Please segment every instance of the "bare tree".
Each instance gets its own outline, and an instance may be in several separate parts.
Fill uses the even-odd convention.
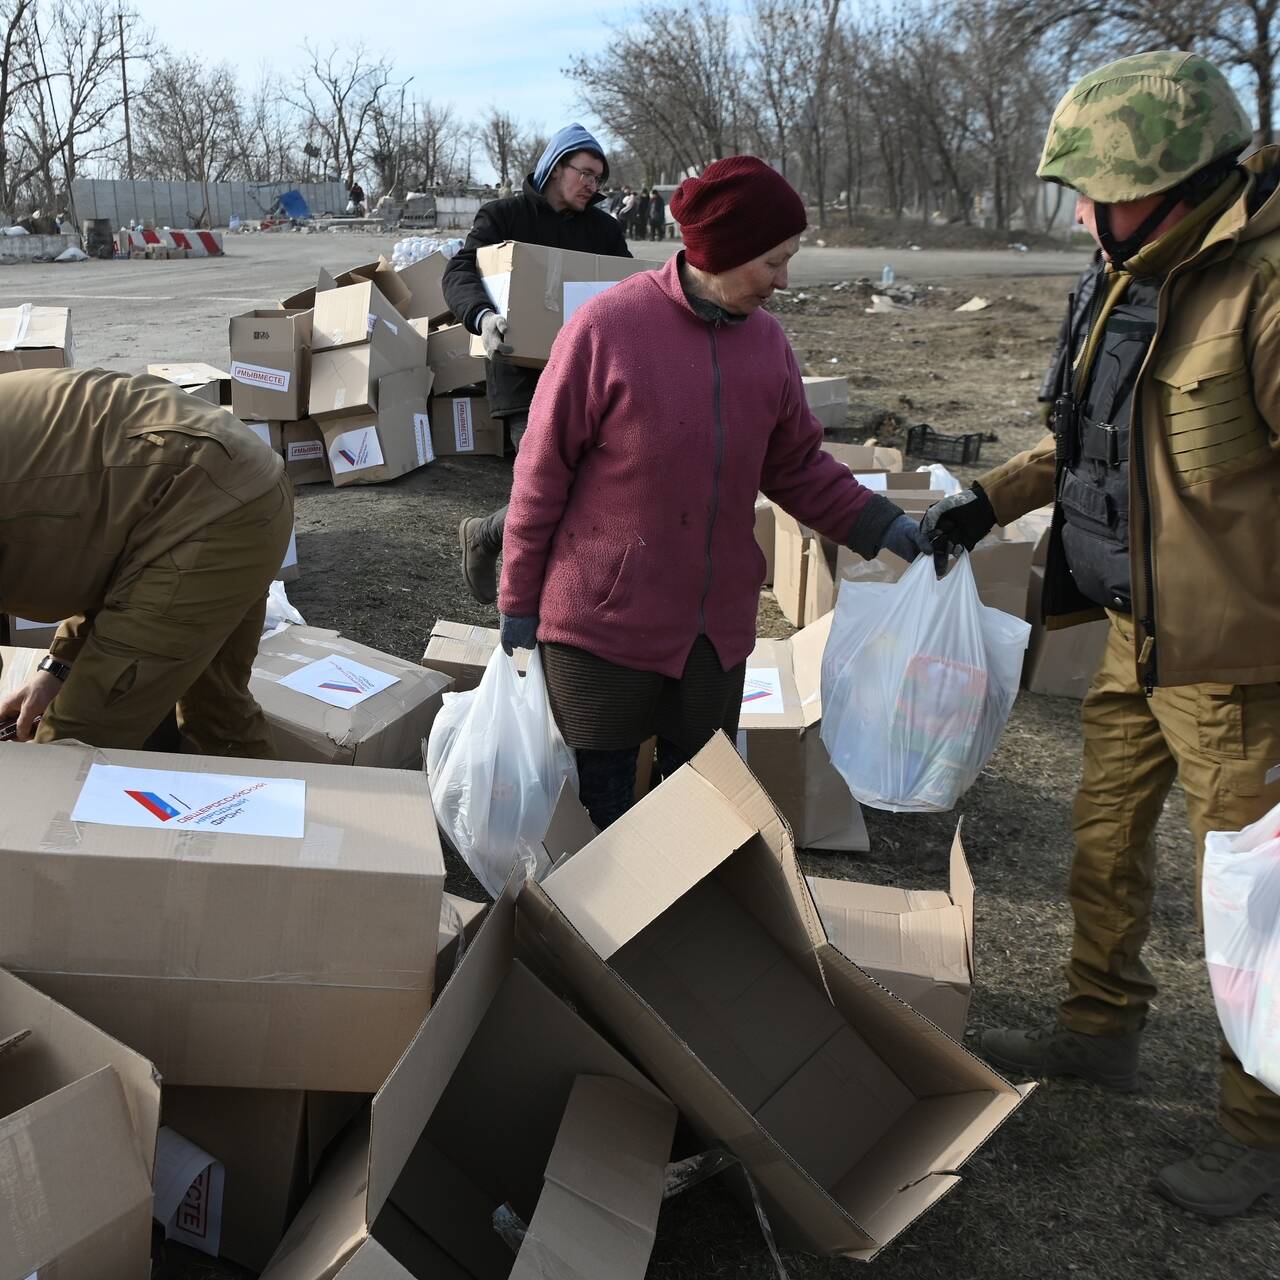
[[[479,140],[487,159],[497,174],[501,185],[508,184],[516,167],[516,153],[519,146],[519,126],[511,115],[494,107],[489,110],[478,131]]]
[[[258,82],[236,118],[237,131],[234,147],[237,156],[232,176],[248,182],[274,182],[283,178],[301,176],[309,159],[302,151],[300,126],[297,118],[289,113],[280,98],[270,71],[265,65],[260,71]]]
[[[358,161],[372,135],[378,107],[391,82],[393,68],[386,60],[373,58],[360,44],[343,57],[334,46],[326,54],[306,43],[310,66],[298,76],[288,101],[302,114],[308,141],[319,146],[332,176],[349,184],[354,181]]]
[[[203,185],[204,208],[198,212],[191,210],[194,225],[207,225],[210,203],[208,185],[231,178],[240,160],[243,131],[238,89],[233,71],[225,64],[206,65],[202,60],[165,53],[156,58],[136,106],[135,168],[142,177],[175,178]]]
[[[0,48],[0,207],[12,218],[16,194],[39,168],[39,159],[32,165],[30,149],[11,126],[19,103],[32,91],[43,92],[43,77],[31,59],[28,32],[32,14],[32,0],[10,0],[0,10],[0,34],[3,38]]]

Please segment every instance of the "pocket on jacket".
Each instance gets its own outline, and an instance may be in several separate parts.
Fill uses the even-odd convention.
[[[1184,487],[1227,476],[1246,469],[1268,454],[1267,433],[1254,405],[1251,378],[1245,359],[1242,331],[1233,331],[1176,347],[1159,356],[1153,370],[1162,417],[1161,427],[1178,484]]]
[[[1196,725],[1199,744],[1202,753],[1212,759],[1235,760],[1246,758],[1244,718],[1245,690],[1242,686],[1212,683],[1202,683],[1195,686]]]
[[[1059,495],[1060,504],[1069,510],[1072,522],[1093,526],[1100,532],[1106,532],[1110,526],[1107,495],[1102,489],[1091,485],[1072,472],[1066,470],[1063,474]]]
[[[607,593],[596,607],[597,612],[617,611],[625,607],[629,602],[635,557],[633,545],[629,544],[624,550],[620,563]]]

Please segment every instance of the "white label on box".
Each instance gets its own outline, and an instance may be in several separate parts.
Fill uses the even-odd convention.
[[[474,452],[475,442],[471,399],[462,398],[452,400],[452,413],[456,448],[458,452]]]
[[[752,715],[763,715],[784,714],[785,708],[778,668],[759,668],[749,667],[746,672],[742,700],[742,711]]]
[[[302,839],[305,830],[305,780],[180,772],[93,763],[72,812],[72,821],[155,830],[195,830],[217,833]]]
[[[341,433],[332,442],[329,452],[330,462],[335,474],[343,474],[383,465],[384,460],[375,426]]]
[[[887,475],[883,473],[871,473],[867,474],[855,473],[854,478],[865,488],[875,491],[887,491]]]
[[[290,389],[291,370],[283,370],[232,360],[230,372],[232,379],[246,385],[270,391],[286,392]]]
[[[378,322],[378,317],[372,313],[367,313],[367,337],[372,335]]]
[[[349,710],[375,694],[399,682],[399,678],[348,658],[330,655],[304,666],[279,680],[278,684],[340,709]]]
[[[619,282],[615,281],[596,281],[572,282],[566,281],[563,285],[563,322],[567,324],[576,310],[591,299]]]
[[[167,1126],[162,1126],[157,1132],[152,1216],[164,1226],[166,1240],[175,1240],[215,1258],[219,1253],[225,1174],[223,1164]]]
[[[291,567],[296,566],[298,562],[296,540],[296,524],[294,525],[289,542],[281,567],[283,569],[287,569]]]
[[[494,309],[499,315],[506,316],[509,304],[511,277],[511,272],[502,272],[482,277],[482,281]]]
[[[436,460],[430,432],[429,414],[414,413],[413,417],[418,465],[425,465]]]
[[[257,436],[265,444],[269,446],[271,442],[269,426],[266,422],[245,422],[244,425]]]
[[[322,459],[324,455],[324,449],[323,442],[319,440],[305,440],[307,441],[290,442],[286,449],[286,461],[291,462],[310,461]]]

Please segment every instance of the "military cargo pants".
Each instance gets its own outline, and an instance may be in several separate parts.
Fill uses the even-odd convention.
[[[1280,784],[1265,785],[1265,773],[1280,760],[1280,684],[1239,686],[1212,684],[1157,688],[1149,699],[1136,681],[1132,619],[1113,615],[1103,661],[1083,704],[1084,764],[1073,816],[1076,846],[1069,887],[1076,928],[1068,970],[1069,995],[1060,1012],[1062,1025],[1085,1034],[1121,1034],[1141,1028],[1157,986],[1139,954],[1149,931],[1155,876],[1154,829],[1175,777],[1184,789],[1197,859],[1197,914],[1205,835],[1209,830],[1238,830],[1262,817],[1280,798]],[[1220,1118],[1227,1131],[1250,1146],[1280,1148],[1280,1098],[1247,1074],[1225,1042],[1222,1046]]]
[[[267,589],[282,563],[294,521],[291,483],[283,479],[266,494],[222,518],[154,562],[124,573],[112,586],[64,685],[48,708],[35,737],[39,743],[72,737],[96,746],[138,749],[175,705],[185,750],[202,754],[272,759],[275,753],[267,722],[248,686],[264,623]]]

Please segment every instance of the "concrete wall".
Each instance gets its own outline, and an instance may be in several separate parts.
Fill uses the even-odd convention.
[[[72,234],[58,235],[0,236],[0,262],[9,263],[54,259],[68,247],[80,247],[80,236]]]
[[[435,198],[438,226],[452,228],[470,228],[476,213],[484,201],[478,197],[438,195]]]
[[[77,179],[71,184],[76,214],[82,223],[93,218],[110,218],[114,230],[127,225],[131,219],[141,222],[150,218],[157,227],[192,228],[205,208],[205,190],[201,183],[176,181]],[[281,192],[295,188],[301,192],[315,216],[344,213],[348,201],[347,190],[343,183],[283,183],[217,183],[208,185],[209,218],[212,226],[225,228],[233,214],[246,219],[261,219],[271,210]]]

